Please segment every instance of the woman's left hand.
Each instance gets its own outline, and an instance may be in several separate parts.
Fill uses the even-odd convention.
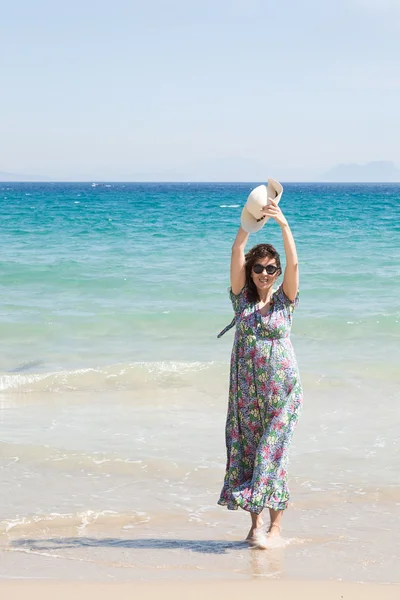
[[[269,217],[274,219],[281,227],[287,225],[287,221],[284,215],[278,205],[276,201],[268,197],[268,205],[261,209],[262,214]]]

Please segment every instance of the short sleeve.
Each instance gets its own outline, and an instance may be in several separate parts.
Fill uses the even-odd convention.
[[[237,294],[233,293],[231,287],[229,290],[229,294],[232,304],[234,311],[236,317],[241,314],[244,309],[248,303],[247,292],[247,288],[245,287]]]
[[[281,284],[277,291],[274,294],[274,299],[281,303],[292,313],[299,303],[299,290],[294,300],[292,301],[288,298],[283,289],[283,284]]]
[[[231,300],[235,315],[230,324],[225,327],[217,336],[218,338],[222,337],[225,333],[235,326],[241,314],[247,305],[248,304],[247,291],[246,286],[237,294],[233,294],[232,290],[233,289],[229,288],[229,295]]]

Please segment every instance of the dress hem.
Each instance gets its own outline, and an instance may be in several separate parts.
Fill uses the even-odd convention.
[[[256,514],[260,514],[265,508],[269,508],[276,511],[285,510],[287,509],[289,501],[277,503],[265,501],[263,507],[244,500],[240,501],[235,500],[231,502],[221,499],[216,503],[221,506],[226,506],[228,510],[237,510],[240,508],[248,512],[251,512]]]

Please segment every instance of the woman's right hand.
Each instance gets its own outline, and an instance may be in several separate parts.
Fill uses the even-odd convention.
[[[265,207],[261,209],[261,213],[266,216],[273,219],[282,227],[288,224],[286,218],[275,200],[271,198],[268,198],[268,203]]]

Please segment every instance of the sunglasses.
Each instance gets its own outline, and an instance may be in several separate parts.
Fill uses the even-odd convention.
[[[258,263],[252,266],[253,273],[260,274],[265,270],[267,274],[272,275],[276,273],[279,269],[277,266],[269,264],[270,265],[263,266],[262,264]]]

